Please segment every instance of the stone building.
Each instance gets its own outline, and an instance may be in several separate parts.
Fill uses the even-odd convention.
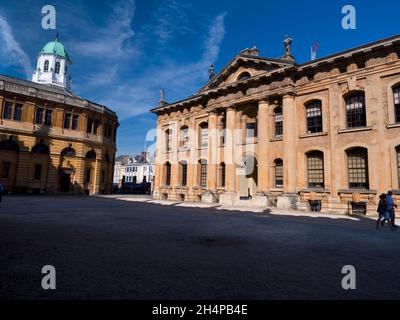
[[[57,37],[55,41],[49,42],[39,54],[37,66],[32,78],[33,82],[0,75],[0,180],[8,192],[37,193],[54,193],[58,192],[95,194],[111,192],[116,145],[115,141],[118,124],[117,115],[106,107],[78,97],[69,90],[71,61],[65,48]]]
[[[400,185],[400,35],[382,40],[305,63],[297,64],[291,52],[291,38],[286,38],[284,42],[284,56],[279,59],[261,58],[256,48],[243,50],[216,75],[210,69],[210,81],[195,94],[182,101],[168,103],[161,99],[159,105],[151,111],[158,115],[158,128],[156,174],[154,197],[176,201],[192,201],[215,202],[234,205],[246,200],[249,204],[265,206],[274,205],[284,208],[344,213],[357,211],[375,213],[379,193],[394,190],[398,201]]]

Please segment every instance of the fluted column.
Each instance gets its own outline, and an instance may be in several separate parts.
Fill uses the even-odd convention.
[[[269,160],[269,147],[270,149],[269,142],[270,139],[269,134],[269,103],[263,100],[258,103],[258,169],[258,186],[259,192],[263,193],[267,193],[270,188],[269,183],[270,179]]]
[[[296,193],[296,176],[297,172],[296,167],[296,118],[295,97],[292,95],[285,95],[283,98],[283,128],[284,162],[284,193]]]
[[[209,134],[208,149],[208,161],[207,180],[207,184],[208,190],[215,192],[217,188],[217,143],[218,135],[217,131],[218,125],[218,117],[216,112],[211,111],[208,117],[208,130]]]

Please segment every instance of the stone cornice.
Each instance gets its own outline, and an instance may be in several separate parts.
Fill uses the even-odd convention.
[[[88,100],[82,99],[67,92],[63,93],[57,91],[59,90],[53,90],[50,88],[47,90],[41,88],[33,87],[37,85],[32,83],[34,85],[30,86],[22,83],[30,83],[27,81],[18,79],[8,78],[2,76],[0,79],[0,90],[9,93],[13,93],[15,94],[53,102],[55,103],[59,103],[70,106],[89,110],[103,114],[107,114],[117,118],[116,113],[108,108],[102,105],[96,104]]]

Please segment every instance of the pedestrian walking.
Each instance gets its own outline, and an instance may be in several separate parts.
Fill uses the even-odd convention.
[[[390,224],[390,218],[388,210],[387,199],[387,195],[385,194],[381,194],[379,198],[380,198],[378,206],[377,211],[379,215],[376,225],[376,229],[380,229],[381,225],[382,225],[382,227],[387,220]],[[391,226],[392,230],[395,227]]]
[[[396,224],[395,223],[395,208],[397,208],[397,206],[394,202],[393,198],[392,197],[393,194],[392,191],[389,191],[386,198],[388,209],[389,216],[390,218],[390,222],[392,227],[397,228]]]

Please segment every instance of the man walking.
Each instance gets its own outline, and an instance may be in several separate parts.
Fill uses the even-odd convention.
[[[389,211],[390,220],[392,227],[395,228],[397,227],[395,223],[395,208],[397,208],[397,206],[394,202],[393,198],[392,197],[393,194],[392,191],[389,191],[387,195],[386,202],[387,200],[388,213]]]

